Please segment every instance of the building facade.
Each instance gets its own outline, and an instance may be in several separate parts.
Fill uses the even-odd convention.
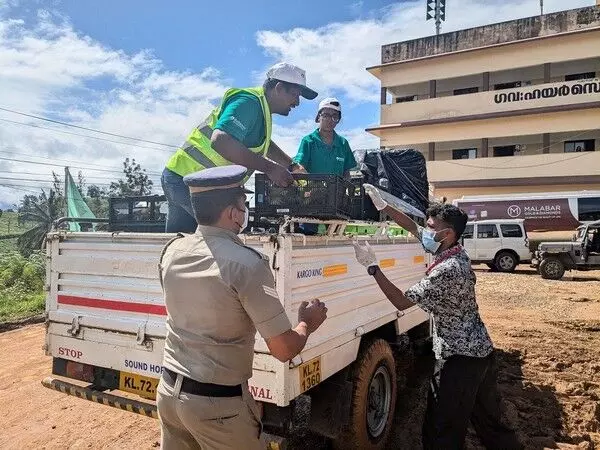
[[[427,159],[428,175],[435,197],[459,198],[465,195],[479,195],[600,189],[600,6],[587,7],[447,33],[383,46],[380,65],[366,69],[381,81],[381,124],[366,130],[381,138],[381,147],[402,147],[418,149]]]

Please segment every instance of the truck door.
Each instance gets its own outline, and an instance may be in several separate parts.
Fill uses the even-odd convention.
[[[475,259],[481,261],[493,261],[497,251],[501,249],[501,244],[502,244],[497,224],[476,224],[476,240]]]

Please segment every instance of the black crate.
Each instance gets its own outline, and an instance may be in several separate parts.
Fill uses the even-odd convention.
[[[154,195],[152,196],[138,196],[115,198],[109,198],[109,231],[115,231],[140,232],[164,232],[166,221],[166,197],[163,195]]]
[[[311,217],[325,219],[349,219],[353,214],[353,199],[357,195],[355,187],[352,182],[336,175],[320,174],[294,174],[297,185],[284,188],[276,186],[265,174],[260,173],[255,176],[255,213],[257,218],[264,217],[294,216],[299,217]]]

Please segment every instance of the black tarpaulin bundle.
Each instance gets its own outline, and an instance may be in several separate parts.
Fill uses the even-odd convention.
[[[412,205],[423,212],[427,209],[429,202],[429,190],[425,158],[420,152],[412,149],[375,149],[371,150],[358,150],[354,152],[358,166],[364,177],[364,182],[374,185],[386,191]]]

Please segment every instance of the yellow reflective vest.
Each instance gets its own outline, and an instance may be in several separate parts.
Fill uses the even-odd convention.
[[[211,145],[211,139],[213,131],[225,103],[232,96],[244,92],[255,96],[259,99],[262,109],[265,126],[265,141],[257,147],[250,148],[251,151],[262,156],[266,155],[271,141],[272,125],[272,118],[263,87],[239,89],[235,88],[227,90],[219,106],[212,111],[205,121],[196,127],[188,137],[184,145],[175,152],[167,162],[166,168],[183,177],[191,173],[207,168],[233,164],[213,149]],[[245,179],[250,178],[250,171]]]

